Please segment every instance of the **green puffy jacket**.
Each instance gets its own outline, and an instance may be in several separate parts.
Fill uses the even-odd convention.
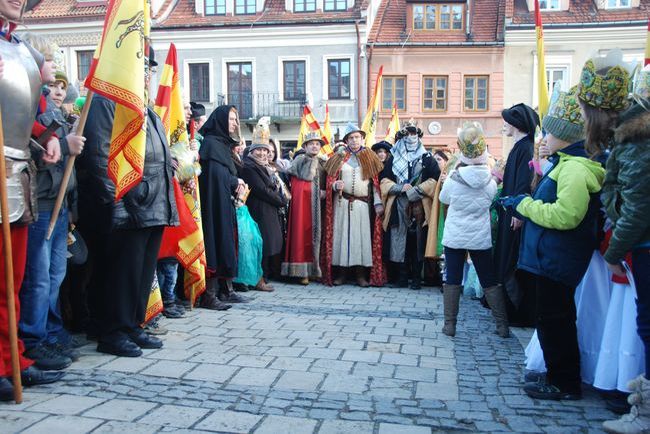
[[[605,182],[603,188],[602,201],[605,206],[607,214],[614,224],[614,228],[610,243],[604,257],[608,263],[618,263],[624,258],[625,254],[636,246],[650,244],[650,113],[635,104],[621,116],[621,123],[615,131],[615,145],[607,161]]]

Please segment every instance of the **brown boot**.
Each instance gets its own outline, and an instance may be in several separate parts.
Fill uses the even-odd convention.
[[[346,282],[347,276],[347,270],[349,270],[345,267],[336,267],[334,273],[336,276],[332,283],[334,286],[338,286],[343,284]]]
[[[231,308],[231,305],[222,303],[217,297],[217,289],[219,284],[217,278],[208,278],[206,282],[206,289],[202,296],[201,295],[200,307],[207,309],[223,311]]]
[[[369,282],[367,280],[366,275],[366,271],[365,267],[361,266],[357,266],[356,268],[355,266],[355,272],[357,285],[363,288],[367,287],[369,286]]]
[[[462,290],[462,285],[452,285],[444,284],[443,287],[444,290],[443,295],[444,321],[444,325],[442,331],[445,335],[453,337],[455,336],[456,330],[457,317],[459,309],[459,302]]]
[[[496,324],[496,331],[499,336],[505,338],[510,337],[510,331],[508,325],[508,320],[506,310],[506,303],[503,289],[500,284],[484,289],[485,297],[494,317]]]

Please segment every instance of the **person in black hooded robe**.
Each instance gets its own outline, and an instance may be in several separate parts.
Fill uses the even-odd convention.
[[[534,312],[535,300],[532,288],[527,287],[524,273],[515,271],[518,260],[522,221],[513,216],[512,211],[498,207],[498,229],[494,256],[498,282],[502,284],[505,289],[507,296],[508,317],[511,324],[530,326],[534,325]],[[534,174],[528,163],[533,159],[535,132],[540,123],[538,114],[530,107],[524,104],[520,103],[502,111],[502,116],[504,123],[503,133],[507,136],[513,138],[514,145],[508,156],[504,172],[502,197],[531,193],[531,184]]]
[[[240,142],[237,136],[239,122],[236,107],[228,105],[216,107],[199,132],[204,138],[199,153],[202,172],[199,179],[202,221],[207,266],[206,273],[206,291],[202,297],[201,306],[209,309],[224,310],[231,307],[220,302],[236,303],[247,301],[233,291],[232,280],[237,274],[237,222],[234,198],[242,193],[245,187],[244,181],[239,178],[231,153],[231,148]]]

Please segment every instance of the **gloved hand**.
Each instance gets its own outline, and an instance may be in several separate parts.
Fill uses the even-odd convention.
[[[521,195],[503,197],[498,199],[498,203],[507,209],[511,209],[515,211],[520,202],[530,195],[523,194],[519,194]]]

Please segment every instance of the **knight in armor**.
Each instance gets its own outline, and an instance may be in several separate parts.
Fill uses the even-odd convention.
[[[22,313],[19,323],[19,333],[25,345],[25,355],[35,361],[36,366],[42,369],[57,370],[63,369],[79,357],[79,352],[73,348],[70,334],[64,329],[59,300],[59,290],[66,273],[67,259],[68,223],[71,209],[70,200],[75,196],[76,184],[73,174],[68,184],[65,197],[50,239],[46,239],[50,220],[63,178],[67,159],[71,156],[81,154],[85,138],[70,132],[71,127],[67,122],[61,110],[67,86],[67,78],[61,73],[54,74],[53,57],[56,47],[43,37],[27,33],[23,38],[44,56],[47,74],[42,74],[43,81],[49,85],[43,89],[47,104],[45,111],[37,117],[38,122],[46,127],[56,121],[59,126],[55,132],[60,138],[62,159],[55,164],[44,164],[37,158],[37,174],[38,218],[28,229],[28,245],[25,277],[20,296]]]
[[[386,211],[383,221],[383,228],[387,232],[386,241],[390,244],[387,250],[389,258],[398,272],[397,287],[406,287],[410,285],[410,289],[420,289],[427,236],[427,226],[432,197],[434,196],[437,181],[440,175],[440,169],[430,152],[425,150],[421,140],[423,133],[412,118],[397,136],[397,142],[391,150],[392,158],[386,160],[383,171],[380,175],[382,197]]]
[[[147,129],[143,179],[119,200],[115,202],[115,186],[108,176],[107,164],[115,113],[115,103],[96,94],[91,103],[86,126],[87,148],[78,161],[80,231],[88,244],[90,259],[94,265],[89,292],[91,314],[98,340],[97,351],[124,357],[139,357],[143,349],[162,348],[162,341],[145,333],[142,327],[153,280],[164,227],[179,225],[172,184],[173,173],[172,160],[163,124],[157,114],[149,107],[146,112]],[[145,63],[145,86],[149,86],[152,69],[156,65],[152,49]]]
[[[344,283],[349,271],[354,270],[355,281],[360,287],[381,286],[385,283],[385,274],[382,261],[382,240],[381,217],[384,211],[380,196],[378,176],[384,165],[370,148],[365,146],[365,132],[351,123],[347,126],[343,140],[345,147],[339,147],[325,165],[326,176],[326,191],[325,228],[323,254],[323,283],[339,285]],[[368,270],[370,270],[370,280],[368,280]]]
[[[2,113],[2,130],[4,137],[4,148],[8,173],[7,188],[9,215],[11,226],[11,240],[4,240],[0,233],[0,247],[2,242],[11,242],[14,280],[16,319],[20,318],[19,291],[23,282],[27,252],[28,225],[32,222],[37,211],[36,206],[34,162],[29,148],[30,136],[38,138],[46,129],[35,121],[37,110],[41,101],[41,69],[45,62],[42,56],[13,33],[28,6],[25,1],[0,0],[0,109]],[[6,287],[4,261],[0,261],[0,318],[4,319],[0,323],[0,401],[7,401],[13,399],[13,387],[9,379],[11,375],[11,359],[7,318]],[[64,375],[60,372],[43,371],[33,365],[33,361],[24,356],[24,343],[19,338],[18,345],[22,383],[24,387],[55,382]],[[41,153],[40,163],[53,164],[60,159],[60,145],[57,137],[52,137],[44,143],[45,152]],[[8,66],[21,73],[27,79],[19,81],[13,80],[3,74]]]

